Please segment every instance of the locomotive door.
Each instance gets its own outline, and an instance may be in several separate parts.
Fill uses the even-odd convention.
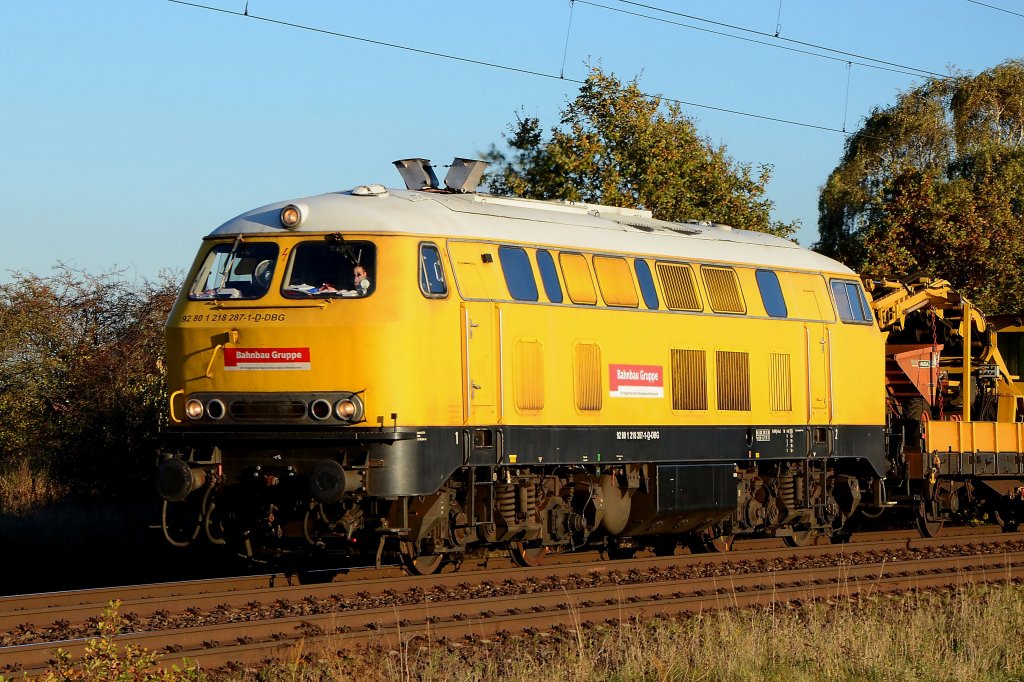
[[[448,247],[460,294],[464,300],[460,308],[462,349],[463,418],[466,424],[492,424],[497,422],[496,402],[499,398],[497,357],[496,308],[489,294],[489,285],[494,286],[493,278],[495,274],[490,267],[495,261],[496,246],[471,242],[449,241]]]
[[[804,325],[805,345],[805,364],[807,380],[807,406],[806,415],[809,423],[831,423],[830,358],[830,334],[826,322],[809,322]],[[805,288],[802,292],[804,310],[818,320],[826,319],[816,291]]]
[[[462,331],[464,348],[463,379],[465,402],[464,416],[467,423],[486,424],[496,422],[497,372],[495,352],[495,308],[492,302],[475,302],[469,301],[462,304]]]
[[[831,423],[831,412],[829,384],[829,374],[830,336],[826,324],[816,323],[808,323],[805,328],[808,405],[807,406],[808,423]]]

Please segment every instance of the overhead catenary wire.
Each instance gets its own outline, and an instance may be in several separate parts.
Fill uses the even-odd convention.
[[[982,2],[978,0],[967,0],[967,2],[998,11],[1024,18],[1024,13],[1015,12],[1004,8]]]
[[[854,61],[842,57],[822,54],[812,51],[732,34],[722,31],[691,25],[665,18],[654,16],[620,8],[614,7],[589,0],[574,0],[574,2],[609,11],[667,24],[764,46],[846,64],[852,63],[864,67],[914,76],[924,75],[919,71],[885,66],[868,62]]]
[[[683,13],[631,0],[613,0],[616,2],[670,15],[737,31],[779,40],[804,47],[831,53],[845,58],[839,61],[847,61],[851,59],[860,60],[878,65],[883,65],[902,72],[942,79],[950,79],[949,75],[868,56],[812,43],[784,37],[767,32]],[[585,0],[577,0],[578,3]]]
[[[370,38],[258,15],[248,12],[248,6],[245,13],[183,0],[165,0],[170,3],[291,28],[407,52],[516,73],[551,80],[561,81],[582,85],[586,81],[554,74],[425,49]],[[745,117],[759,120],[848,135],[845,130],[829,126],[799,121],[669,97],[641,92],[644,97],[674,104]]]

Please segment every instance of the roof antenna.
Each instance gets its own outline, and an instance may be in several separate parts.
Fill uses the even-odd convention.
[[[247,0],[245,6],[243,16],[248,16],[248,7],[249,1]]]

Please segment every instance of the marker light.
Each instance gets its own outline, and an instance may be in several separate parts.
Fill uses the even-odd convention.
[[[225,404],[219,399],[214,398],[209,401],[206,406],[206,412],[208,417],[215,420],[219,420],[223,418],[226,412]]]
[[[199,419],[203,416],[204,410],[202,402],[193,398],[185,402],[185,414],[191,419],[195,420]]]
[[[310,405],[310,415],[317,420],[322,421],[330,417],[332,409],[331,405],[326,399],[321,398],[313,401]]]
[[[308,208],[300,204],[289,204],[282,209],[280,215],[280,221],[283,227],[290,229],[294,229],[300,226],[308,213]]]
[[[362,407],[361,402],[358,397],[353,396],[350,398],[344,398],[338,401],[335,405],[334,411],[337,418],[346,421],[352,422],[361,420],[362,414]]]

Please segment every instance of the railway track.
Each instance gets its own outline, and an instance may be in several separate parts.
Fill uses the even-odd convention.
[[[577,626],[583,623],[680,614],[691,611],[875,591],[894,591],[1019,577],[1024,571],[1024,534],[983,534],[927,540],[891,533],[866,535],[850,545],[818,545],[795,550],[751,543],[730,554],[681,555],[618,561],[595,561],[593,556],[563,555],[550,564],[534,569],[469,566],[462,572],[420,577],[402,576],[396,569],[356,571],[334,584],[291,585],[281,576],[264,576],[0,598],[0,671],[37,673],[45,669],[59,646],[78,657],[92,633],[91,622],[113,598],[122,600],[121,612],[134,629],[118,639],[162,653],[167,664],[187,657],[206,668],[283,657],[301,640],[305,651],[345,649],[376,642],[394,645],[409,637],[456,638]]]

